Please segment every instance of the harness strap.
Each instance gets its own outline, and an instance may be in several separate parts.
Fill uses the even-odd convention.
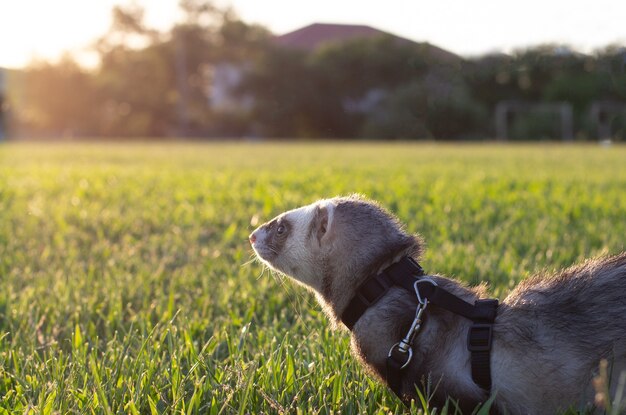
[[[477,318],[473,319],[473,324],[468,333],[467,347],[471,354],[471,362],[472,378],[476,384],[488,392],[491,390],[490,352],[493,338],[493,325],[498,304],[498,300],[494,299],[476,300],[475,309],[484,310],[484,313],[490,317],[484,318]]]
[[[402,390],[402,375],[403,365],[406,360],[407,356],[399,352],[398,349],[394,348],[386,360],[386,379],[389,387],[407,406],[410,402],[405,399],[405,396]]]
[[[419,277],[424,276],[424,272],[422,268],[416,261],[409,257],[404,257],[399,261],[391,265],[380,273],[369,278],[359,286],[356,293],[341,316],[342,321],[351,331],[354,325],[366,310],[384,296],[391,286],[400,286],[413,293],[413,286],[415,279],[410,277]]]
[[[470,304],[444,289],[436,285],[430,284],[421,284],[418,289],[421,297],[426,299],[432,304],[469,319],[474,322],[468,333],[467,347],[471,354],[472,378],[477,385],[489,392],[491,388],[490,353],[493,336],[493,324],[497,315],[498,299],[477,300],[474,304]],[[404,257],[398,262],[385,269],[381,273],[369,278],[360,286],[341,317],[342,322],[351,330],[367,308],[374,304],[384,296],[391,286],[399,286],[414,294],[414,285],[416,280],[425,275],[423,269],[416,261],[409,257]],[[409,356],[393,347],[387,360],[387,381],[389,386],[396,395],[403,400],[402,387],[402,370],[408,362]]]
[[[473,321],[494,322],[496,315],[496,308],[482,306],[483,300],[479,300],[473,305],[459,298],[441,287],[429,284],[424,284],[419,287],[422,297],[427,298],[430,303],[462,316]],[[490,301],[495,301],[497,307],[497,300],[487,300]]]

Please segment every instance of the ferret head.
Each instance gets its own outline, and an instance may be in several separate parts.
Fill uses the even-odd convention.
[[[313,204],[286,212],[257,228],[249,237],[252,246],[259,259],[271,268],[289,276],[313,289],[318,289],[316,274],[323,249],[329,237],[328,226],[333,220],[334,206],[328,201],[319,201]]]
[[[358,285],[371,275],[405,255],[417,256],[421,251],[421,242],[418,237],[407,234],[397,219],[375,203],[358,196],[351,196],[323,200],[284,213],[256,229],[250,236],[250,242],[258,257],[271,268],[285,274],[316,292],[331,306],[346,303],[353,295]]]

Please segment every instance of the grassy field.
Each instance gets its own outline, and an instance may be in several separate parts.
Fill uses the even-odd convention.
[[[415,232],[422,233],[429,246],[422,262],[426,270],[447,274],[472,283],[488,281],[494,295],[503,298],[515,284],[537,270],[559,268],[593,255],[620,252],[626,248],[626,147],[568,146],[517,146],[402,144],[115,144],[2,145],[0,149],[0,414],[121,414],[193,413],[222,414],[298,413],[384,414],[401,412],[402,406],[386,388],[369,378],[350,356],[347,335],[331,331],[313,298],[304,291],[269,275],[253,259],[246,237],[255,226],[285,210],[328,196],[358,192],[382,202]]]

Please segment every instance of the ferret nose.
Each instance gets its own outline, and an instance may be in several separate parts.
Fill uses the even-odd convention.
[[[255,242],[257,238],[254,232],[249,235],[249,240],[251,244]]]

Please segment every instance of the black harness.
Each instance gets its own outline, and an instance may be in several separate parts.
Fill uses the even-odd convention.
[[[440,287],[431,279],[426,276],[421,266],[413,258],[405,257],[398,262],[390,266],[377,275],[370,277],[360,286],[340,318],[350,331],[365,311],[383,297],[392,286],[399,286],[416,295],[419,303],[416,312],[416,316],[407,336],[391,348],[387,360],[387,383],[396,395],[402,399],[402,370],[409,365],[412,355],[411,343],[421,324],[421,315],[427,304],[432,304],[474,321],[468,333],[467,347],[471,354],[471,363],[472,377],[475,383],[487,392],[491,391],[490,356],[493,334],[493,324],[495,320],[498,304],[498,299],[478,300],[472,305]]]

